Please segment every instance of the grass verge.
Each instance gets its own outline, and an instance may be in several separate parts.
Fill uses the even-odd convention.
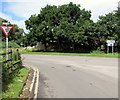
[[[8,99],[9,98],[17,98],[15,99],[19,98],[19,96],[22,91],[23,86],[26,80],[26,78],[28,75],[29,69],[25,68],[23,68],[19,70],[18,75],[16,75],[13,79],[13,81],[9,84],[8,85],[8,89],[6,91],[2,92],[2,96],[3,100],[6,98]]]
[[[120,59],[120,53],[112,53],[114,54],[108,53],[110,54],[102,53],[67,53],[53,52],[37,52],[27,51],[23,51],[25,52],[21,52],[21,54],[36,54],[49,55],[62,55],[75,56],[89,56],[102,57],[107,57],[118,58],[119,57]]]

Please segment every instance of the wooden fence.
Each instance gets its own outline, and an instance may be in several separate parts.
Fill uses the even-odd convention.
[[[2,66],[3,68],[2,69],[4,70],[4,72],[8,72],[8,74],[12,74],[12,73],[21,67],[21,58],[20,58],[20,53],[19,52],[18,49],[15,51],[15,54],[13,55],[13,51],[11,50],[6,53],[0,53],[0,57],[2,57],[2,59],[6,59],[6,55],[8,55],[8,60],[3,60],[3,61],[1,61],[2,62]],[[14,57],[13,56],[14,56]]]

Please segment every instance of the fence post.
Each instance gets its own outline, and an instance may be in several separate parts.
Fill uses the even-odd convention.
[[[16,52],[17,50],[17,59],[16,59],[18,62],[19,58],[19,53],[17,48]]]
[[[12,62],[12,49],[10,51],[11,53],[10,58]]]

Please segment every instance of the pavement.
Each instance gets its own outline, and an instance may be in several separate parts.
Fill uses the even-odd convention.
[[[94,57],[68,56],[48,55],[38,55],[28,54],[24,54],[23,53],[22,58],[26,58],[24,60],[24,64],[28,66],[35,66],[31,68],[35,68],[36,72],[33,84],[34,90],[35,93],[34,98],[118,98],[118,59],[116,58],[108,58]]]

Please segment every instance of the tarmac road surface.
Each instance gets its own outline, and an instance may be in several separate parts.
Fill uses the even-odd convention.
[[[45,55],[24,54],[23,54],[22,57],[25,58],[24,61],[24,63],[31,66],[35,66],[39,68],[40,72],[40,79],[38,93],[38,98],[118,98],[118,59],[116,58],[111,58],[95,57],[77,56],[73,56]]]

